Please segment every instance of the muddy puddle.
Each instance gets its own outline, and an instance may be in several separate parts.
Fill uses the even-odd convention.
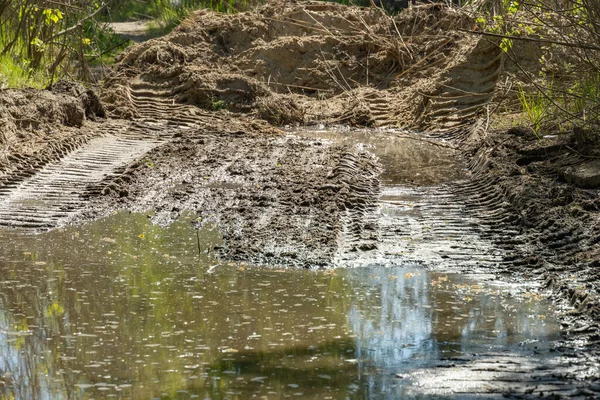
[[[147,215],[122,212],[82,227],[60,229],[38,235],[24,235],[14,231],[1,231],[0,292],[0,386],[3,397],[25,399],[98,398],[170,399],[283,398],[414,398],[428,393],[421,382],[430,370],[454,368],[461,357],[492,357],[514,355],[545,364],[551,358],[553,342],[559,339],[556,312],[544,297],[529,288],[495,282],[490,276],[428,272],[416,266],[355,268],[319,271],[291,270],[215,262],[210,252],[220,241],[217,231],[206,230],[197,235],[190,216],[164,229],[149,224]]]
[[[562,341],[558,319],[560,312],[537,286],[498,278],[503,252],[482,236],[481,228],[447,184],[464,178],[464,168],[451,146],[402,132],[327,132],[316,130],[290,134],[335,145],[363,147],[377,156],[383,166],[377,204],[360,210],[360,216],[349,213],[339,235],[339,249],[329,270],[288,269],[216,260],[215,251],[223,244],[218,228],[201,221],[205,228],[198,232],[196,214],[192,212],[165,228],[150,224],[151,215],[123,212],[77,227],[65,227],[38,235],[8,229],[0,232],[0,386],[3,398],[32,399],[193,399],[300,398],[345,399],[397,399],[489,396],[500,398],[508,392],[537,395],[567,389],[553,374],[565,364],[554,348]],[[365,239],[357,222],[370,224],[369,237]]]
[[[409,131],[384,129],[379,130],[367,129],[353,129],[345,127],[327,128],[317,126],[313,129],[291,130],[290,134],[305,138],[328,142],[335,145],[348,146],[361,146],[377,156],[384,168],[380,178],[382,184],[387,186],[398,185],[432,185],[459,179],[465,176],[466,170],[460,158],[457,149],[451,144],[437,139],[429,138]]]

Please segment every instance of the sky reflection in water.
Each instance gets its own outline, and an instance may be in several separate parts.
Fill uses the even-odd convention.
[[[163,229],[149,225],[146,216],[121,213],[85,227],[63,229],[36,236],[0,232],[0,392],[5,398],[30,399],[125,398],[141,399],[238,398],[262,397],[352,398],[395,399],[416,393],[408,375],[416,368],[425,368],[465,354],[499,351],[530,351],[558,338],[558,325],[545,299],[536,294],[478,281],[474,277],[428,272],[416,267],[394,268],[375,267],[315,272],[268,269],[232,264],[217,265],[207,250],[220,240],[215,232],[203,232],[199,241],[188,219]]]

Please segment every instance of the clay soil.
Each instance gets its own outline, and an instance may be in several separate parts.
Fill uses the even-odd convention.
[[[542,281],[556,293],[557,300],[570,304],[575,310],[564,322],[571,339],[584,342],[587,351],[573,354],[574,358],[596,358],[600,344],[600,270],[599,183],[579,179],[572,172],[578,168],[591,168],[600,153],[591,147],[582,131],[539,140],[527,129],[493,130],[486,123],[486,107],[494,98],[494,89],[505,62],[495,43],[458,32],[458,28],[473,28],[474,22],[471,16],[438,4],[415,7],[392,18],[375,8],[357,8],[317,2],[269,5],[250,13],[223,15],[207,11],[196,12],[169,35],[138,44],[126,51],[98,91],[99,96],[75,84],[61,84],[48,91],[0,91],[0,185],[11,186],[99,134],[112,121],[133,121],[140,126],[159,126],[147,135],[161,136],[165,142],[103,181],[87,188],[72,222],[94,219],[122,208],[147,213],[158,224],[167,224],[187,209],[198,212],[197,226],[218,225],[225,242],[214,249],[222,259],[292,267],[327,267],[339,244],[336,238],[349,214],[357,236],[355,251],[368,251],[374,247],[375,228],[363,217],[377,203],[382,165],[368,150],[285,135],[285,126],[349,125],[354,127],[407,129],[427,133],[428,139],[453,147],[469,165],[470,183],[461,189],[466,202],[492,231],[517,228],[520,253],[505,273]],[[588,373],[586,389],[574,395],[592,399],[597,370]],[[498,243],[514,244],[499,235]]]

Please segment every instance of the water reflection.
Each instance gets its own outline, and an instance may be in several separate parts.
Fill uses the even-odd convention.
[[[188,217],[164,230],[150,225],[144,215],[120,214],[85,227],[64,229],[32,237],[8,232],[0,233],[0,247],[3,255],[0,265],[0,391],[5,398],[32,399],[124,398],[153,399],[284,397],[333,398],[391,398],[411,397],[415,390],[410,379],[399,379],[397,375],[461,355],[494,351],[533,352],[526,344],[534,342],[538,350],[557,337],[557,324],[546,301],[538,295],[475,280],[467,276],[431,273],[415,268],[385,268],[380,266],[318,272],[265,269],[238,264],[219,264],[211,258],[211,248],[219,242],[218,233],[208,230],[197,237]]]
[[[385,167],[380,176],[381,182],[387,185],[409,184],[426,185],[432,185],[464,178],[465,170],[457,151],[449,144],[436,140],[431,140],[418,134],[405,131],[385,130],[379,131],[342,128],[338,129],[312,130],[304,128],[298,131],[291,131],[296,135],[306,138],[328,141],[339,145],[362,146],[368,148],[370,152],[377,156]]]

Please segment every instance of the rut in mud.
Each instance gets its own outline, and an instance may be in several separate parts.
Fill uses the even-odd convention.
[[[46,165],[30,178],[11,184],[5,184],[0,189],[0,225],[25,228],[52,228],[60,225],[81,208],[83,196],[86,192],[89,185],[96,184],[141,156],[160,143],[158,140],[138,138],[134,139],[112,135],[106,135],[91,140],[80,148],[57,161]]]

